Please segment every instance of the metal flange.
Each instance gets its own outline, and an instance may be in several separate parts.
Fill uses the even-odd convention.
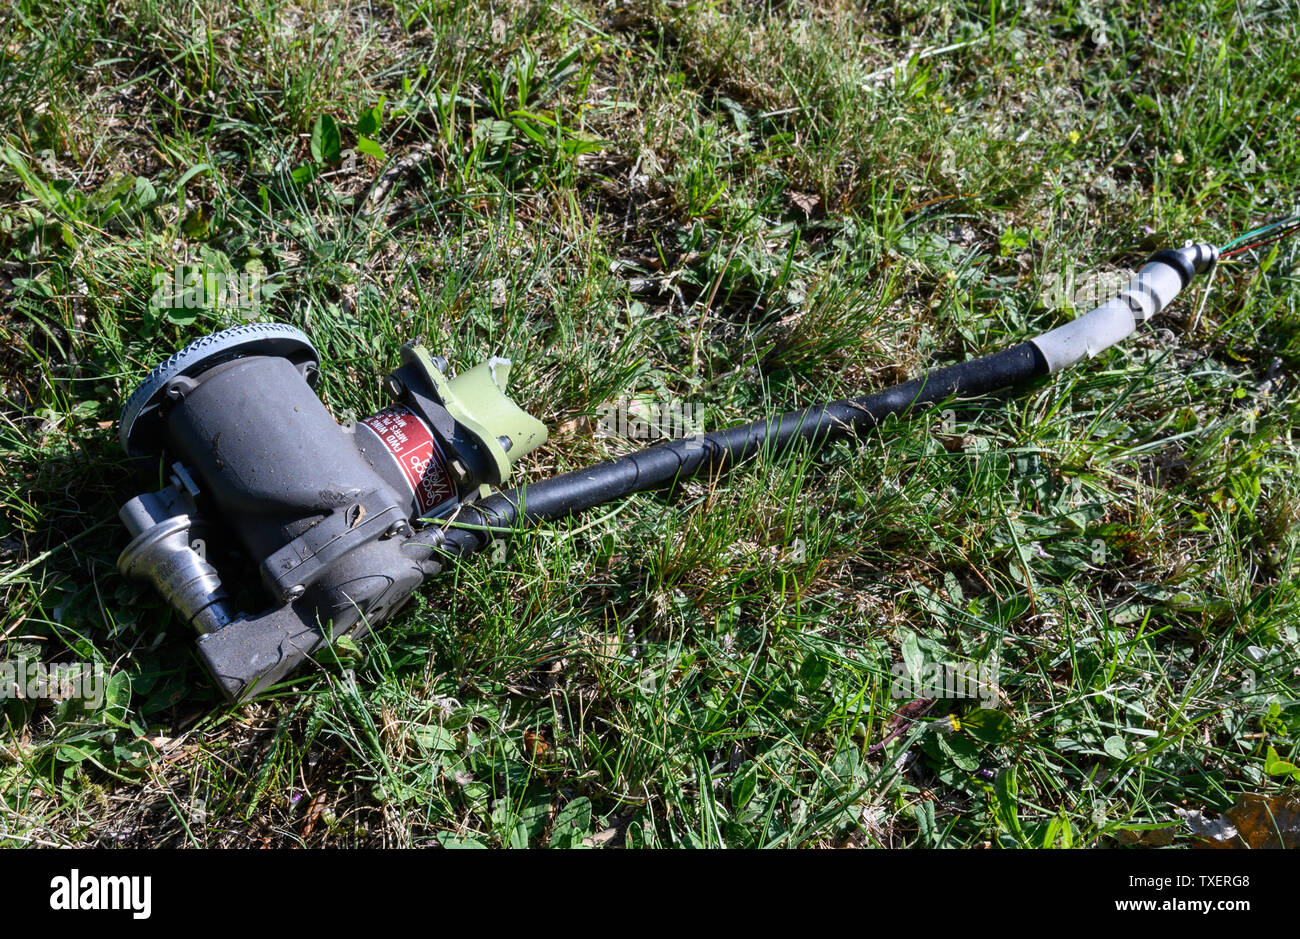
[[[123,410],[118,427],[118,439],[129,455],[136,457],[154,456],[161,451],[161,405],[166,401],[169,384],[181,378],[192,379],[218,364],[249,355],[280,356],[289,359],[302,370],[309,384],[314,386],[319,368],[319,354],[306,335],[294,327],[278,323],[255,323],[241,325],[197,339],[156,366],[132,394]]]

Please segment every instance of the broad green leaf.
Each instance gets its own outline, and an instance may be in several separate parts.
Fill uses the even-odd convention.
[[[419,746],[426,751],[454,751],[457,747],[454,735],[443,727],[436,725],[426,725],[414,728],[412,735]]]
[[[1300,782],[1300,768],[1288,761],[1281,759],[1276,749],[1270,745],[1267,751],[1264,770],[1267,774],[1273,776],[1289,776],[1295,780]]]
[[[1013,722],[1009,715],[997,710],[988,708],[980,708],[960,719],[961,726],[968,730],[978,739],[987,744],[995,745],[1005,742],[1010,736],[1014,728]]]
[[[311,155],[318,163],[331,164],[338,160],[341,154],[341,135],[336,121],[329,114],[322,114],[317,119],[313,127],[310,144]]]
[[[382,161],[387,159],[387,154],[379,144],[371,138],[364,136],[359,136],[356,147],[358,151]]]
[[[557,815],[553,825],[550,843],[552,847],[577,847],[590,832],[592,813],[592,807],[589,797],[580,797],[568,803]]]

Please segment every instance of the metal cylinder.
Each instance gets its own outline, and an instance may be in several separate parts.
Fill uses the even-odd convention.
[[[128,545],[119,558],[118,566],[123,575],[152,583],[162,596],[201,634],[225,627],[233,619],[233,612],[217,571],[193,547],[190,539],[191,521],[188,515],[179,515],[163,520],[139,533]]]

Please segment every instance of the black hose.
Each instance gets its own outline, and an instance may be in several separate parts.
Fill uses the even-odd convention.
[[[703,473],[714,473],[747,460],[766,448],[777,453],[805,440],[813,447],[875,427],[890,415],[906,415],[956,396],[976,397],[1015,386],[1049,374],[1048,363],[1034,342],[1025,342],[1004,351],[928,372],[919,378],[867,396],[843,400],[709,433],[665,442],[622,457],[503,492],[461,506],[444,532],[439,551],[457,558],[484,548],[499,536],[519,528],[564,518],[634,493],[670,488],[679,481]]]

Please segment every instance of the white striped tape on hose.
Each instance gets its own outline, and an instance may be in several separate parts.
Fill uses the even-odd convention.
[[[1208,271],[1218,259],[1219,248],[1206,244],[1195,244],[1179,249],[1166,249],[1152,255],[1134,277],[1112,299],[1070,322],[1032,339],[1043,355],[1052,373],[1097,354],[1132,334],[1139,325],[1164,309],[1187,285],[1195,274]]]

